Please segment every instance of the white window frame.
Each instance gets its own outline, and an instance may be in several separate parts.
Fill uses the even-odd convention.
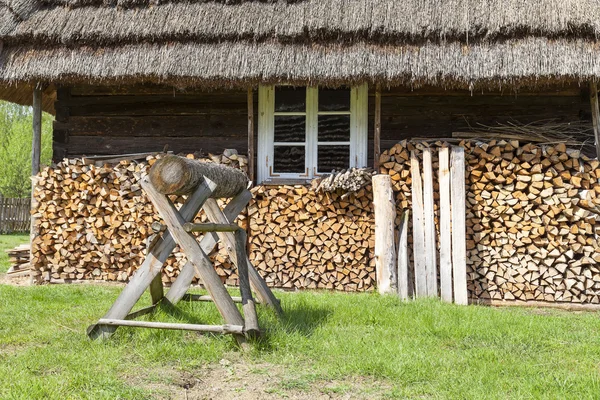
[[[321,175],[317,170],[317,153],[319,144],[324,145],[350,145],[350,167],[367,167],[368,127],[368,84],[351,87],[350,111],[318,111],[318,87],[306,86],[306,112],[275,112],[275,86],[259,85],[258,157],[257,182],[261,183],[276,182],[280,180],[304,182],[315,178]],[[305,157],[305,173],[273,173],[274,147],[274,119],[276,115],[302,116],[306,114]],[[318,142],[318,115],[350,115],[350,142]],[[285,145],[292,145],[292,143],[285,143]]]

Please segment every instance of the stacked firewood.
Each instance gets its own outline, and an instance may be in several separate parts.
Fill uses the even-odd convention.
[[[30,244],[23,244],[9,250],[5,250],[9,258],[10,265],[11,265],[7,273],[8,277],[13,277],[29,275],[30,271]]]
[[[516,141],[492,141],[486,142],[463,141],[459,144],[464,147],[467,165],[466,180],[468,285],[471,297],[482,299],[593,303],[600,303],[600,244],[598,240],[600,213],[600,162],[588,158],[575,149],[568,149],[564,144],[552,145],[521,144]],[[438,147],[444,145],[440,142],[430,143],[401,142],[381,155],[381,172],[391,174],[400,210],[411,206],[410,151],[425,146]]]
[[[342,191],[330,193],[317,193],[312,189],[300,185],[272,187],[262,186],[253,189],[254,199],[248,209],[250,259],[269,285],[291,289],[298,288],[318,289],[323,288],[350,291],[361,291],[372,289],[375,282],[373,221],[372,190],[371,184],[346,197]]]
[[[156,159],[156,156],[149,156],[145,162],[137,162],[133,160],[124,160],[115,165],[98,166],[84,163],[81,159],[65,160],[54,167],[44,169],[38,176],[34,194],[38,204],[37,213],[37,235],[33,243],[33,275],[40,281],[94,280],[127,281],[144,259],[148,242],[152,234],[151,223],[160,222],[157,213],[141,189],[139,181]],[[216,262],[222,281],[231,283],[231,264],[223,247],[220,243],[218,249],[211,254],[211,258]],[[167,261],[163,276],[164,283],[174,282],[179,272],[179,267],[185,263],[184,256],[177,250]],[[244,156],[237,156],[239,166],[248,164]],[[180,206],[184,198],[172,198],[176,206]],[[205,216],[201,213],[195,221],[204,222]],[[188,158],[198,158],[191,153]],[[205,162],[215,162],[209,159]]]

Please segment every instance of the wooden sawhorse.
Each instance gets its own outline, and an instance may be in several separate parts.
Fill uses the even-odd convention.
[[[167,228],[160,239],[149,248],[147,257],[105,316],[87,329],[88,336],[93,339],[110,337],[119,326],[127,326],[166,329],[175,329],[234,334],[239,344],[245,343],[245,336],[255,336],[259,330],[251,287],[261,303],[270,306],[280,315],[282,310],[278,300],[248,260],[246,252],[246,232],[232,223],[253,196],[246,188],[230,201],[222,211],[214,198],[209,198],[218,185],[205,177],[178,211],[166,195],[158,192],[147,175],[142,181],[142,187],[164,221]],[[225,321],[225,325],[172,324],[134,320],[138,317],[150,313],[163,301],[173,305],[185,297],[196,272],[209,292],[209,296],[199,296],[187,295],[187,299],[214,302]],[[224,242],[228,253],[238,271],[241,299],[235,299],[242,303],[243,317],[218,276],[208,256],[220,239]],[[168,292],[164,295],[161,274],[163,265],[177,244],[187,256],[188,260]],[[132,309],[147,288],[151,289],[152,305],[132,313]],[[212,223],[208,224],[196,224],[190,223],[202,208]],[[199,244],[191,234],[192,231],[206,232]]]

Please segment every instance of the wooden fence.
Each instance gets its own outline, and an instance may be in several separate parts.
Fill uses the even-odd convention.
[[[0,195],[0,234],[24,232],[28,232],[30,228],[30,221],[31,217],[30,213],[31,203],[31,198],[4,198]]]

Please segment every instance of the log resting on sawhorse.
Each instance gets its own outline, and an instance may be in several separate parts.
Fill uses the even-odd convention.
[[[199,245],[194,238],[185,231],[182,225],[192,220],[202,206],[209,217],[216,224],[230,224],[247,204],[252,195],[245,189],[229,202],[223,212],[214,199],[209,198],[217,186],[213,182],[207,179],[202,180],[183,206],[179,213],[165,195],[158,192],[146,177],[142,183],[146,192],[165,221],[169,230],[149,249],[147,258],[105,316],[88,330],[88,335],[92,338],[105,338],[110,336],[119,325],[118,321],[130,320],[144,314],[151,312],[161,300],[174,304],[184,297],[197,270],[215,303],[224,317],[229,328],[216,330],[228,333],[237,332],[240,324],[245,325],[245,333],[255,333],[258,328],[250,286],[245,283],[249,281],[261,303],[272,307],[281,315],[280,304],[262,278],[248,261],[245,251],[245,232],[240,229],[227,235],[210,232],[203,237]],[[214,248],[219,238],[226,238],[227,249],[239,272],[243,308],[245,315],[244,321],[231,298],[223,286],[206,255]],[[161,279],[161,272],[163,264],[175,247],[176,241],[186,253],[190,261],[182,268],[178,277],[164,298]],[[132,308],[142,295],[146,288],[150,288],[154,305],[130,314]],[[243,341],[241,335],[236,335],[239,342]],[[134,326],[144,326],[143,322]]]

